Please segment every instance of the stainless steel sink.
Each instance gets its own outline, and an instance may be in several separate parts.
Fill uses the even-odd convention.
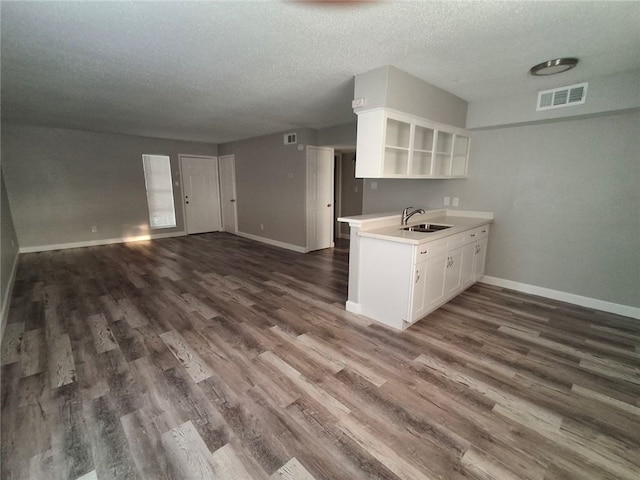
[[[420,224],[418,225],[404,227],[400,230],[427,233],[431,233],[436,232],[453,227],[451,225],[433,224]]]

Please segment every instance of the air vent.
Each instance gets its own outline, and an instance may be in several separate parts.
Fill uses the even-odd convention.
[[[285,145],[296,144],[297,142],[297,134],[295,133],[287,133],[289,134],[284,134],[284,143]]]
[[[574,85],[539,92],[538,94],[537,111],[577,105],[585,103],[588,83],[582,83]]]

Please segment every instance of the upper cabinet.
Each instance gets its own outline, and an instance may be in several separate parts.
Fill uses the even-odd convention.
[[[466,176],[470,142],[469,131],[434,122],[386,108],[377,108],[370,110],[358,112],[356,178],[460,178]]]

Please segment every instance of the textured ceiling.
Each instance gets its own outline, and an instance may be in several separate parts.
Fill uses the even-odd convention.
[[[320,2],[0,2],[1,30],[2,117],[4,121],[220,143],[300,127],[322,128],[354,121],[351,105],[354,75],[385,65],[393,65],[469,101],[506,96],[569,84],[603,75],[640,69],[640,2],[485,2],[359,2],[327,4]],[[579,67],[558,77],[534,78],[526,73],[533,64],[561,56],[579,56]]]

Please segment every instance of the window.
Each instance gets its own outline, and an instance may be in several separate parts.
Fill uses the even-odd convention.
[[[143,165],[149,214],[150,228],[154,229],[163,228],[171,228],[176,227],[176,222],[170,161],[169,156],[159,155],[146,155],[143,156]]]

